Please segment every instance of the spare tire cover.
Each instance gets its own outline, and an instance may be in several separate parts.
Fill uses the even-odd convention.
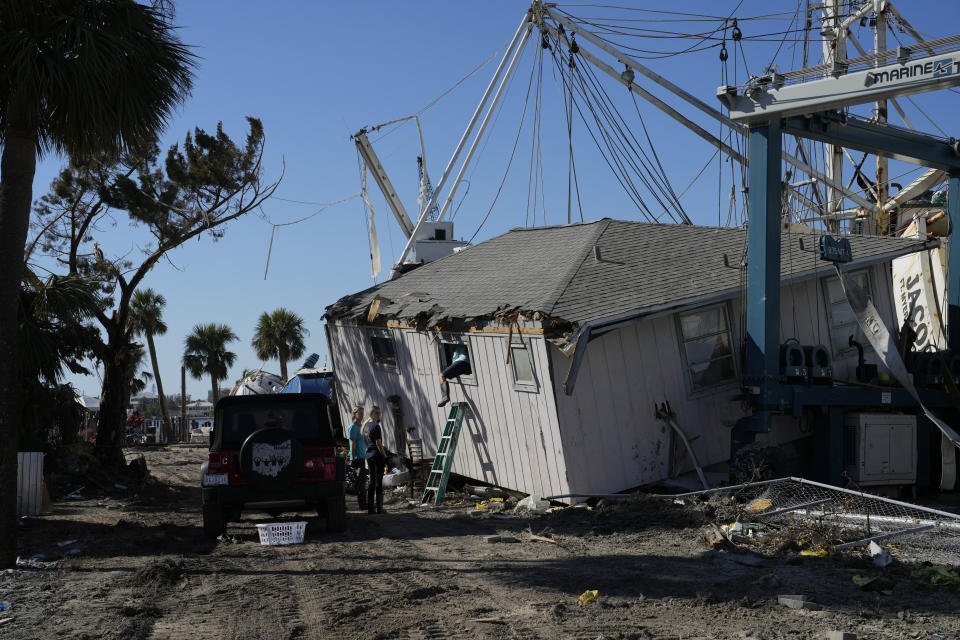
[[[243,442],[240,460],[241,468],[251,486],[258,489],[279,490],[290,486],[302,469],[303,461],[302,446],[291,431],[275,428],[264,428],[253,433]]]

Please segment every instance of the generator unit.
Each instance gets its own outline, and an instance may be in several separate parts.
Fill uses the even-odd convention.
[[[845,416],[844,441],[844,463],[848,476],[859,485],[900,485],[915,484],[917,477],[917,420],[915,415],[867,413],[850,413]]]

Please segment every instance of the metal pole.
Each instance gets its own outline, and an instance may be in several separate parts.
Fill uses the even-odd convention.
[[[840,21],[839,0],[825,0],[822,16],[824,31],[829,30],[833,37],[824,38],[822,46],[825,65],[842,64],[846,58],[846,39],[840,29]],[[832,214],[843,208],[843,198],[836,186],[842,184],[843,164],[842,146],[827,144],[825,146],[827,161],[827,213]],[[827,220],[827,228],[832,233],[839,233],[840,223],[834,220]]]
[[[466,141],[469,136],[503,70],[512,51],[516,46],[530,19],[529,10],[525,15],[508,46],[469,123],[461,137],[456,148],[435,189],[433,195],[420,212],[414,232],[408,240],[397,262],[391,272],[391,278],[397,277],[398,273],[397,266],[403,263],[412,248],[416,233],[427,212],[433,207]]]
[[[528,28],[518,46],[507,70],[490,105],[478,131],[472,143],[465,159],[452,185],[437,220],[442,220],[450,206],[460,183],[469,165],[481,139],[492,117],[501,96],[515,68],[521,54],[532,30]]]
[[[876,155],[876,179],[878,218],[878,224],[877,235],[886,235],[890,234],[890,216],[884,211],[884,206],[888,198],[889,162],[888,158],[883,155]],[[878,55],[886,50],[886,30],[887,18],[885,14],[885,0],[873,0],[873,8],[876,20],[874,36],[875,67],[881,67],[887,64],[885,57]],[[876,123],[882,126],[888,122],[888,102],[884,99],[876,101]]]
[[[747,343],[746,347],[745,380],[748,386],[759,386],[759,401],[762,406],[767,403],[767,390],[770,377],[777,375],[779,360],[780,265],[781,247],[780,239],[781,203],[781,124],[778,119],[768,123],[750,127],[748,143],[750,166],[748,181],[749,224],[748,229]]]
[[[947,289],[947,343],[951,352],[956,355],[960,354],[960,247],[955,246],[960,243],[960,172],[952,171],[949,176],[948,185],[948,199],[947,208],[949,217],[948,256],[948,266],[946,275]]]
[[[180,427],[181,437],[181,441],[189,441],[189,432],[187,424],[187,407],[186,384],[186,370],[183,365],[181,368],[181,396],[180,400],[181,408],[181,423]]]

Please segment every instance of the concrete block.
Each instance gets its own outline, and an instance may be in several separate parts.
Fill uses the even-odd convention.
[[[778,603],[781,605],[786,606],[792,609],[801,609],[816,610],[820,608],[820,606],[814,602],[808,601],[805,595],[791,594],[778,595]]]

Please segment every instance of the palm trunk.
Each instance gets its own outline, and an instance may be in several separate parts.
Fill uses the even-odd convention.
[[[212,393],[212,401],[215,406],[219,398],[218,379],[211,373]]]
[[[103,361],[104,370],[103,389],[100,408],[96,447],[98,455],[103,462],[113,467],[122,467],[125,463],[123,449],[125,437],[126,411],[129,404],[129,395],[130,383],[133,373],[131,362],[134,352],[124,334],[113,326],[108,331],[108,344]]]
[[[283,358],[280,358],[281,378],[285,384],[288,378],[287,365],[287,360]]]
[[[168,442],[173,441],[174,436],[167,408],[158,365],[158,361],[154,344],[153,335],[147,331],[146,335],[154,376],[156,382],[159,402],[163,421],[163,433]]]
[[[19,410],[19,385],[17,377],[17,335],[20,286],[32,196],[32,186],[36,163],[36,136],[29,128],[9,124],[5,130],[2,157],[0,161],[0,360],[3,364],[0,368],[0,487],[5,488],[0,493],[0,568],[14,567],[16,563],[17,516],[16,512],[17,494],[16,490]]]

